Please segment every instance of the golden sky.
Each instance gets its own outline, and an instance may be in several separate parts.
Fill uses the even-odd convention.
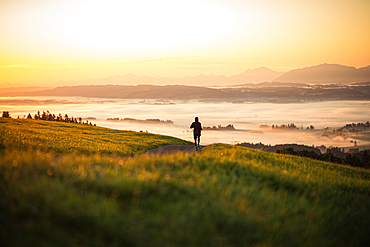
[[[179,77],[202,74],[231,75],[240,73],[247,69],[252,69],[264,66],[277,71],[282,71],[325,63],[336,63],[359,68],[370,65],[370,0],[275,0],[155,0],[0,0],[0,87],[7,87],[33,85],[55,85],[62,81],[100,78],[131,73],[141,76],[145,75],[157,77]]]

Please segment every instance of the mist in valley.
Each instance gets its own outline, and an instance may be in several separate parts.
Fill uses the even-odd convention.
[[[66,113],[70,117],[80,117],[98,126],[126,130],[140,131],[173,136],[192,141],[192,133],[189,127],[195,116],[199,117],[200,121],[204,127],[223,126],[232,125],[236,130],[204,130],[200,142],[205,145],[218,142],[234,144],[243,142],[271,144],[295,143],[299,144],[319,146],[353,147],[354,140],[359,148],[370,148],[370,134],[368,130],[359,132],[350,132],[338,135],[329,129],[323,130],[328,127],[334,127],[338,128],[350,123],[366,122],[370,112],[369,101],[323,101],[280,103],[232,103],[228,102],[210,103],[193,100],[184,101],[153,99],[154,100],[69,97],[24,97],[10,98],[0,98],[1,110],[9,111],[12,117],[26,117],[30,112],[32,116],[39,111],[48,111],[57,115],[61,113],[63,117]],[[272,125],[278,126],[294,124],[295,128],[284,128],[272,129]],[[126,118],[142,121],[121,121]],[[155,119],[160,121],[154,122],[145,119]],[[314,128],[307,129],[310,125]]]

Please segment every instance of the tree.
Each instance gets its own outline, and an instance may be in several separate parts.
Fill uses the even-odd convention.
[[[301,150],[303,151],[299,151],[297,152],[299,156],[308,157],[314,159],[319,159],[319,155],[314,152],[315,151]]]
[[[10,116],[9,111],[3,111],[2,117],[6,118],[10,118]]]
[[[357,156],[349,154],[344,158],[343,163],[356,167],[360,166],[361,161],[360,160]]]
[[[336,157],[334,156],[330,149],[328,149],[326,153],[322,155],[322,156],[321,160],[329,162],[334,162]]]
[[[297,153],[295,152],[293,147],[287,147],[289,148],[283,147],[281,149],[276,151],[277,153],[284,154],[296,155]]]
[[[47,120],[50,121],[54,121],[55,115],[54,115],[50,113],[48,113]]]
[[[365,150],[362,156],[361,163],[362,163],[362,167],[370,167],[370,156],[367,152],[366,150]]]
[[[47,120],[47,115],[45,111],[43,111],[43,114],[41,116],[41,120]]]
[[[27,119],[32,119],[32,117],[30,113],[29,113],[27,117]]]
[[[34,119],[38,119],[36,120],[40,119],[40,112],[38,111],[36,115],[35,113]]]

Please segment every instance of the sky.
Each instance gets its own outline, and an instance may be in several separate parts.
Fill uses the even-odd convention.
[[[104,0],[0,0],[0,87],[35,86],[54,86],[62,82],[89,79],[95,79],[130,73],[140,76],[167,77],[175,77],[194,76],[199,74],[232,75],[263,66],[279,72],[326,63],[335,63],[358,68],[370,65],[370,0],[278,0],[261,0],[257,1],[241,0]]]

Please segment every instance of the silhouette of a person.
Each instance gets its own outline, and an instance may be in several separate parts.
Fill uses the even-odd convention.
[[[202,127],[198,117],[195,117],[195,122],[192,123],[190,127],[191,128],[193,128],[194,142],[196,149],[198,149],[200,143],[200,139]]]

